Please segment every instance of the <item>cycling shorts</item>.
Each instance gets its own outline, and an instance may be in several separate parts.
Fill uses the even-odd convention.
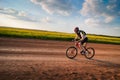
[[[82,45],[89,40],[88,39],[87,37],[85,38],[81,41],[81,43]]]

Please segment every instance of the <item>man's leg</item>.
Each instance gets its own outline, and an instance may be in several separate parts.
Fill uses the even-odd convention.
[[[82,43],[80,43],[81,49],[85,51],[86,47],[85,49],[85,45],[84,47]]]
[[[86,38],[80,42],[80,46],[82,50],[81,53],[85,51],[86,51],[86,47],[88,38]]]
[[[81,46],[83,50],[85,50],[87,45],[88,38],[86,37],[85,39],[81,41]]]

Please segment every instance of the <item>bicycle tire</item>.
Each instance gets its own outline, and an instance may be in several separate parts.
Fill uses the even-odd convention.
[[[72,59],[76,57],[78,53],[78,51],[76,47],[72,46],[68,48],[67,48],[66,52],[66,56],[70,59]],[[71,52],[71,50],[72,50],[72,51]]]
[[[90,59],[94,57],[95,53],[95,52],[94,48],[90,47],[86,49],[84,56],[88,59]]]

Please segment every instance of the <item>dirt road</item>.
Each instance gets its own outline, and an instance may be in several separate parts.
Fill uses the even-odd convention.
[[[65,54],[66,48],[75,44],[73,42],[57,41],[44,40],[28,39],[22,39],[16,38],[18,39],[10,38],[0,38],[0,80],[120,80],[120,45],[100,44],[88,43],[88,46],[94,47],[96,53],[93,59],[89,60],[87,59],[83,56],[79,54],[76,58],[72,60],[67,58]]]

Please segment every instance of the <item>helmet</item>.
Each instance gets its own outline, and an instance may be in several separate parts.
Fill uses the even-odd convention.
[[[74,28],[74,32],[76,32],[80,29],[77,27],[76,27]]]

